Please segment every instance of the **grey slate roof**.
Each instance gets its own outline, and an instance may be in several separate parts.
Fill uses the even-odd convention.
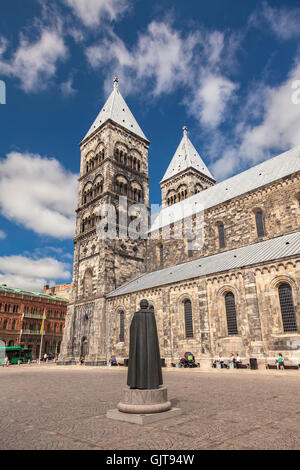
[[[193,168],[214,180],[214,177],[213,177],[203,161],[197,151],[188,137],[186,127],[183,127],[184,133],[180,143],[161,181],[162,182],[189,168]]]
[[[138,278],[118,288],[106,296],[109,298],[156,287],[216,273],[243,267],[296,255],[300,255],[300,232],[296,232],[291,234],[275,238],[214,255],[201,258],[191,261],[142,275]]]
[[[150,231],[153,231],[169,224],[170,220],[177,221],[189,215],[189,213],[193,214],[217,205],[248,192],[273,182],[281,178],[300,171],[300,145],[290,150],[270,159],[213,186],[171,206],[164,207],[159,213],[154,215]]]
[[[118,88],[118,80],[115,78],[113,91],[111,93],[105,104],[99,113],[88,132],[85,136],[83,140],[90,136],[93,132],[109,119],[129,130],[138,136],[144,138],[142,139],[148,140],[141,129],[134,117],[125,101],[120,92]]]

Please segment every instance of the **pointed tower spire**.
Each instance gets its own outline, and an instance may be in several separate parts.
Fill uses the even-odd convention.
[[[183,136],[181,141],[175,153],[161,182],[163,182],[168,179],[189,168],[193,168],[193,169],[214,181],[215,181],[212,175],[197,151],[188,137],[187,130],[187,126],[183,126]]]
[[[215,184],[215,180],[197,151],[188,137],[187,126],[183,126],[183,136],[179,145],[160,183],[162,192],[162,202],[164,206],[176,203],[186,198]]]
[[[120,92],[118,84],[120,80],[116,76],[113,81],[113,89],[105,104],[99,113],[97,117],[88,132],[84,137],[83,141],[89,137],[100,127],[107,121],[110,120],[112,121],[140,137],[148,142],[149,142],[134,117],[125,101]]]

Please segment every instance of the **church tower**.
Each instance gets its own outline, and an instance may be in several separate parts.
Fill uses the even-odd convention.
[[[162,203],[163,207],[174,204],[214,185],[216,182],[195,148],[188,137],[186,125],[183,128],[183,137],[160,183],[162,195]]]
[[[115,78],[112,92],[86,135],[80,144],[81,158],[76,225],[76,231],[74,239],[74,258],[72,291],[69,305],[59,363],[72,363],[84,355],[86,364],[99,364],[106,363],[107,357],[106,333],[110,319],[106,316],[104,296],[119,286],[145,272],[146,240],[114,237],[102,239],[98,236],[97,225],[99,221],[99,207],[104,204],[111,204],[116,208],[117,234],[119,236],[119,196],[127,197],[128,208],[131,204],[142,203],[149,209],[148,166],[148,153],[149,143],[122,96],[118,87],[118,79]]]

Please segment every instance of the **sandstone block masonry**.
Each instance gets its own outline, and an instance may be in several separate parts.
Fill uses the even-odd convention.
[[[166,239],[163,235],[163,223],[153,225],[148,239],[99,239],[96,228],[99,218],[98,209],[106,203],[114,204],[117,212],[117,229],[122,228],[119,223],[118,196],[127,196],[129,206],[140,201],[149,209],[148,160],[149,143],[120,94],[115,81],[114,89],[89,132],[80,145],[81,155],[76,230],[74,241],[74,264],[72,288],[60,358],[60,363],[75,363],[83,355],[87,364],[105,364],[113,353],[121,361],[129,355],[129,328],[132,317],[142,299],[146,298],[153,306],[158,327],[161,354],[168,364],[175,363],[183,352],[191,350],[201,364],[209,364],[220,353],[225,356],[238,352],[245,361],[254,356],[262,363],[273,361],[280,351],[287,359],[297,361],[300,343],[299,289],[300,285],[300,246],[291,253],[282,249],[262,262],[249,261],[246,256],[238,267],[232,268],[215,266],[215,272],[191,274],[188,279],[173,282],[159,276],[166,268],[199,259],[199,267],[206,258],[213,264],[215,255],[232,252],[241,247],[249,247],[300,232],[300,146],[221,183],[217,184],[188,138],[186,128],[182,140],[161,183],[164,210],[172,206],[174,210],[184,203],[192,201],[203,205],[203,237],[198,249],[191,245],[190,235],[177,239],[173,237]],[[118,289],[136,278],[140,278],[139,288],[119,295]],[[150,288],[143,288],[143,277],[152,272],[158,283]]]

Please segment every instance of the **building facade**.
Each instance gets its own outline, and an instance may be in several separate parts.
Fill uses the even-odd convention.
[[[81,144],[81,163],[76,234],[74,240],[74,272],[71,296],[60,358],[60,363],[72,363],[84,355],[88,364],[104,364],[113,353],[120,359],[128,357],[130,321],[142,298],[148,299],[154,309],[158,326],[161,354],[168,364],[176,361],[182,352],[192,351],[201,364],[208,363],[221,352],[224,356],[236,351],[244,358],[255,357],[261,362],[273,360],[279,351],[292,360],[297,362],[300,342],[300,314],[299,299],[300,277],[300,146],[217,184],[214,178],[190,140],[185,126],[182,139],[161,182],[162,207],[145,238],[121,237],[123,220],[118,196],[127,196],[129,205],[140,202],[149,207],[148,168],[148,142],[122,97],[116,80],[113,91]],[[100,239],[97,229],[104,213],[98,209],[111,202],[116,207],[117,233],[110,239]],[[178,226],[184,226],[185,230],[178,237]]]
[[[44,311],[45,313],[43,342],[42,347],[42,354],[51,352],[57,356],[60,352],[68,301],[61,297],[53,295],[49,295],[18,289],[12,288],[2,285],[0,288],[0,341],[4,342],[6,346],[20,346],[32,349],[33,360],[39,357],[41,338],[41,328]]]
[[[64,283],[62,284],[58,284],[51,287],[49,285],[45,285],[43,291],[44,294],[52,295],[56,295],[60,297],[64,298],[69,301],[71,289],[71,283]]]

